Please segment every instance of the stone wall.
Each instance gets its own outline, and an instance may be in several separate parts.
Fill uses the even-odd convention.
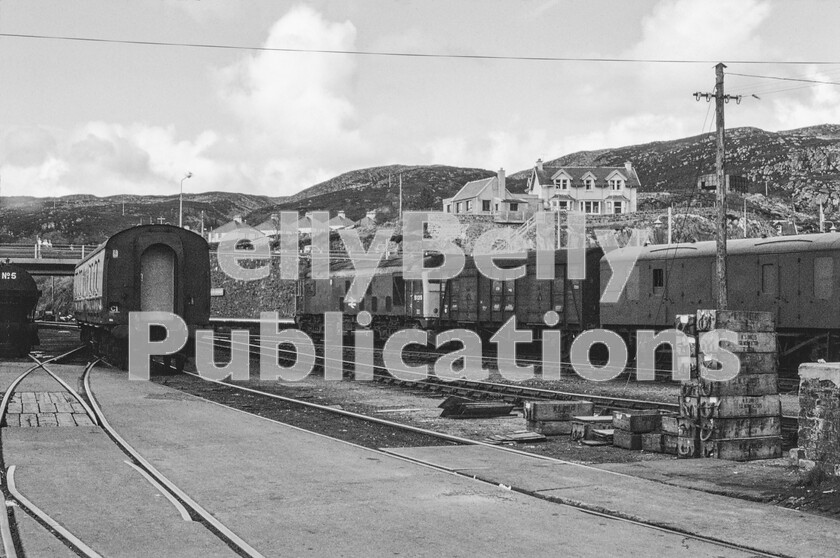
[[[222,289],[223,296],[211,296],[211,318],[257,319],[262,311],[277,311],[281,317],[294,317],[296,281],[280,279],[279,258],[273,258],[269,264],[271,268],[268,278],[254,281],[244,281],[233,279],[221,270],[215,253],[211,253],[211,288]],[[247,268],[247,263],[243,262],[243,266]]]
[[[840,363],[805,363],[799,366],[800,386],[799,394],[800,410],[798,425],[798,450],[796,454],[800,459],[800,464],[807,467],[817,466],[829,473],[837,475],[840,471]]]

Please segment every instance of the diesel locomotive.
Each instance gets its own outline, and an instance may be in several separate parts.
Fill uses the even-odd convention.
[[[40,294],[35,282],[31,275],[24,268],[13,264],[0,262],[0,354],[7,356],[22,357],[27,355],[33,346],[39,344],[37,327],[34,321],[34,313]]]
[[[112,363],[123,368],[127,366],[128,344],[128,317],[130,312],[145,311],[163,311],[178,314],[189,328],[189,341],[175,361],[181,368],[186,357],[194,352],[194,336],[196,329],[206,328],[209,323],[210,305],[210,277],[209,246],[203,237],[186,229],[168,225],[141,225],[116,233],[88,255],[76,266],[74,278],[74,315],[80,327],[82,341],[90,344],[96,354],[102,355]]]

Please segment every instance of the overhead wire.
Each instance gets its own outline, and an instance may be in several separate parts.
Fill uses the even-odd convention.
[[[529,61],[570,62],[627,63],[680,64],[717,64],[722,60],[700,59],[631,58],[611,57],[570,57],[506,55],[384,51],[368,50],[329,49],[279,47],[239,45],[212,43],[203,43],[120,39],[78,36],[13,33],[0,33],[0,37],[21,39],[66,41],[111,44],[233,50],[267,52],[330,54],[364,56],[420,58]],[[729,64],[762,65],[840,65],[840,61],[828,60],[723,60]]]

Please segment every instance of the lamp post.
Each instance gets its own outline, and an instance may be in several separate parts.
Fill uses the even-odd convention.
[[[183,184],[184,180],[191,178],[193,176],[191,172],[187,171],[185,175],[180,182],[179,208],[179,227],[183,227]]]

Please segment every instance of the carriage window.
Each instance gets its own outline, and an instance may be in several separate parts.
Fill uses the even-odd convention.
[[[344,297],[340,297],[338,303],[339,301],[339,310],[343,312],[345,310]]]
[[[825,300],[830,299],[832,294],[833,272],[833,259],[830,257],[819,257],[814,259],[814,294],[815,298]]]
[[[386,312],[390,312],[392,309],[392,299],[390,296],[386,296],[385,301],[385,308]]]
[[[377,312],[378,310],[378,298],[374,296],[375,297],[371,297],[371,312]]]
[[[777,281],[776,268],[774,264],[763,264],[761,267],[761,293],[767,295],[776,295]]]
[[[351,281],[347,280],[345,282],[345,293],[346,295],[349,291],[351,283]]]
[[[664,289],[665,283],[665,272],[664,268],[654,268],[652,276],[653,284],[653,289],[654,293],[659,293]]]

